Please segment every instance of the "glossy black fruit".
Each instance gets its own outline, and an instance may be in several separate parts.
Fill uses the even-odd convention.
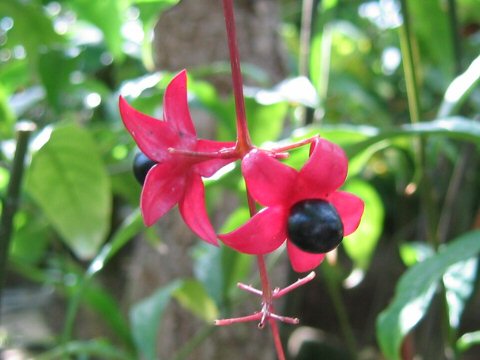
[[[133,164],[133,169],[134,175],[138,182],[143,185],[147,174],[150,169],[157,163],[150,159],[146,156],[146,155],[141,152],[140,152],[135,155],[135,156]]]
[[[343,224],[335,208],[329,203],[323,200],[313,199],[315,200],[306,200],[299,202],[292,207],[289,215],[287,228],[289,239],[302,250],[312,253],[325,253],[331,251],[339,245],[343,238]]]

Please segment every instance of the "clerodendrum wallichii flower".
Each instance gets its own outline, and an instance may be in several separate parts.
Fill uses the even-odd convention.
[[[186,224],[202,239],[217,246],[217,237],[206,212],[204,186],[201,177],[209,177],[231,160],[188,156],[181,153],[181,151],[204,153],[205,152],[214,153],[235,144],[198,139],[190,114],[187,101],[186,76],[186,71],[182,71],[172,80],[166,89],[164,97],[164,120],[155,119],[139,112],[131,107],[124,99],[120,98],[120,111],[122,119],[126,127],[143,153],[157,164],[147,173],[141,196],[141,208],[144,220],[147,226],[152,225],[178,203],[181,214]]]
[[[165,91],[163,120],[154,119],[133,109],[124,99],[120,97],[120,111],[124,124],[143,153],[155,163],[146,176],[141,196],[141,209],[146,225],[150,226],[177,204],[187,226],[202,239],[211,244],[218,245],[217,235],[208,217],[205,204],[205,192],[202,177],[208,177],[230,162],[242,158],[242,171],[250,197],[265,207],[237,230],[218,236],[226,245],[243,253],[261,255],[274,251],[287,240],[287,250],[293,269],[299,272],[311,270],[321,263],[326,253],[336,247],[343,238],[356,230],[364,210],[363,201],[354,195],[338,190],[345,180],[347,173],[348,161],[341,147],[317,137],[311,141],[311,156],[299,172],[277,160],[277,151],[253,148],[246,154],[242,155],[233,142],[222,142],[198,139],[190,114],[187,101],[186,72],[182,71],[170,82]]]
[[[240,228],[228,234],[220,235],[220,239],[229,246],[241,252],[252,254],[266,254],[278,248],[287,238],[287,250],[293,269],[299,272],[309,271],[319,265],[326,254],[308,252],[301,249],[292,240],[293,234],[289,231],[288,224],[295,206],[305,200],[320,200],[333,206],[343,226],[341,237],[346,236],[355,231],[359,224],[364,208],[363,200],[352,194],[337,190],[344,183],[347,173],[347,159],[342,149],[334,144],[322,139],[317,139],[312,144],[311,155],[309,159],[300,171],[281,163],[264,152],[256,150],[251,151],[242,161],[242,171],[246,181],[248,190],[253,198],[265,207]]]

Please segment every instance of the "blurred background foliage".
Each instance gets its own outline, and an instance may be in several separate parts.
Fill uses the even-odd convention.
[[[278,30],[285,45],[289,74],[282,82],[274,84],[261,68],[244,63],[245,76],[258,84],[246,89],[247,113],[253,140],[258,145],[295,140],[318,133],[344,147],[351,161],[346,189],[365,199],[366,211],[358,231],[344,240],[336,255],[318,269],[319,277],[312,288],[288,299],[284,307],[298,313],[306,326],[283,330],[292,359],[411,359],[415,353],[426,359],[478,359],[480,332],[478,257],[480,250],[479,174],[480,112],[480,3],[476,0],[403,0],[359,1],[341,0],[305,1],[281,0]],[[218,249],[199,244],[191,249],[194,277],[174,279],[127,309],[105,280],[95,278],[109,263],[117,274],[125,269],[115,267],[115,259],[138,234],[155,244],[158,240],[154,229],[145,229],[138,211],[140,188],[130,172],[136,146],[122,125],[116,104],[121,93],[139,110],[160,117],[163,92],[173,73],[155,69],[151,44],[154,25],[161,13],[176,4],[177,0],[8,0],[0,2],[0,193],[4,219],[14,161],[17,124],[25,119],[37,125],[28,149],[21,201],[15,214],[11,236],[0,238],[3,244],[11,240],[8,262],[0,270],[6,279],[2,297],[2,319],[26,309],[44,306],[53,293],[64,300],[64,308],[56,310],[51,331],[31,340],[5,326],[0,329],[0,345],[4,350],[18,348],[44,359],[65,358],[156,359],[157,328],[171,299],[205,322],[205,329],[172,358],[185,358],[213,332],[210,323],[219,316],[228,316],[239,297],[235,284],[252,276],[252,259],[222,247]],[[205,110],[215,121],[217,138],[232,140],[235,136],[233,99],[220,96],[207,75],[218,72],[217,66],[189,69],[189,95],[192,108]],[[241,196],[245,191],[235,167],[207,183],[210,205],[225,189]],[[89,307],[107,330],[96,337],[82,337],[75,328],[78,309]],[[222,225],[222,232],[240,225],[249,215],[241,204]],[[299,168],[308,156],[306,148],[293,151],[286,163]],[[271,263],[285,255],[280,251],[270,257]],[[320,313],[332,318],[323,322]]]

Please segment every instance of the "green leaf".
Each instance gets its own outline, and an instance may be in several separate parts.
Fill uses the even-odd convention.
[[[206,291],[202,283],[196,280],[185,280],[179,288],[174,291],[173,295],[178,302],[185,308],[204,321],[211,323],[218,318],[218,309],[214,301]]]
[[[453,265],[449,268],[443,277],[443,281],[446,291],[446,298],[448,305],[450,326],[455,329],[458,329],[460,323],[460,319],[466,303],[470,297],[474,289],[477,272],[478,262],[478,258],[473,258],[460,262]]]
[[[193,264],[193,271],[196,279],[198,279],[203,285],[206,291],[219,307],[223,305],[224,285],[224,273],[221,266],[222,247],[215,247],[203,242],[199,242],[194,248],[192,252]]]
[[[38,213],[33,213],[26,211],[19,211],[16,213],[14,221],[15,225],[15,229],[10,251],[10,256],[16,261],[31,264],[35,264],[41,261],[44,257],[47,251],[49,244],[49,240],[51,233],[51,229],[44,217],[38,215]]]
[[[252,98],[245,98],[247,117],[249,123],[250,133],[253,143],[257,144],[261,144],[267,141],[273,141],[279,138],[282,131],[288,108],[287,102],[278,102],[268,105],[262,105]]]
[[[393,360],[400,359],[399,352],[403,338],[424,316],[429,306],[438,283],[451,266],[476,256],[480,251],[480,231],[472,231],[453,240],[445,246],[434,256],[408,269],[397,284],[393,301],[377,318],[377,339],[385,357]]]
[[[16,119],[13,111],[10,106],[8,102],[8,98],[10,94],[6,91],[4,87],[0,86],[0,120],[1,118],[0,125],[0,138],[5,139],[11,137],[13,137],[13,133],[14,123]]]
[[[125,56],[122,47],[123,42],[121,29],[125,19],[125,15],[130,1],[124,0],[104,0],[100,1],[80,0],[72,0],[67,3],[75,10],[79,18],[87,21],[99,28],[102,32],[108,48],[115,58],[121,59]]]
[[[476,331],[468,333],[467,333],[463,335],[458,339],[457,344],[457,349],[462,352],[466,351],[467,350],[471,347],[480,344],[480,331]]]
[[[94,256],[109,230],[111,209],[111,193],[108,175],[97,152],[95,142],[87,131],[76,125],[65,125],[53,129],[47,142],[34,154],[30,168],[27,175],[26,189],[46,215],[50,222],[65,242],[77,256],[83,259],[88,259]]]
[[[66,56],[63,51],[57,50],[52,50],[39,55],[39,72],[43,85],[46,89],[48,102],[56,109],[60,110],[67,106],[66,96],[71,96],[71,90],[72,86],[70,82],[70,75],[78,66],[77,60],[74,58]]]
[[[451,82],[446,91],[438,113],[438,117],[445,117],[451,115],[457,111],[465,101],[473,90],[478,84],[480,80],[480,56],[478,56],[470,65],[465,72],[458,76]]]
[[[156,341],[160,324],[167,306],[174,292],[182,285],[182,281],[174,281],[163,287],[158,290],[152,295],[133,306],[130,312],[130,317],[132,332],[135,344],[142,359],[149,360],[158,360],[156,352]]]
[[[480,143],[480,122],[472,120],[459,116],[454,116],[425,122],[421,122],[414,124],[406,124],[397,129],[380,130],[373,127],[361,126],[355,129],[369,136],[366,140],[350,145],[344,147],[345,151],[350,155],[354,155],[375,144],[387,139],[391,139],[401,137],[410,137],[420,135],[430,136],[439,135],[466,141],[470,141]]]
[[[357,180],[353,180],[347,182],[343,189],[360,197],[365,203],[365,209],[359,226],[354,233],[346,237],[342,242],[346,252],[354,262],[356,268],[364,270],[368,268],[372,256],[383,230],[384,214],[384,209],[382,201],[379,195],[373,186],[364,181]]]
[[[412,242],[408,243],[401,244],[400,249],[400,255],[403,262],[405,266],[410,267],[434,255],[435,253],[434,249],[430,245],[423,242]]]
[[[118,229],[116,230],[111,239],[107,244],[105,244],[92,261],[87,271],[88,276],[92,276],[103,269],[107,262],[112,257],[130,241],[138,233],[145,228],[140,210],[138,209],[125,219]]]
[[[83,289],[83,294],[86,304],[95,311],[99,319],[103,319],[114,334],[118,336],[124,346],[129,348],[133,348],[130,330],[124,314],[117,301],[113,296],[100,286],[91,285]]]
[[[104,340],[97,340],[81,341],[74,341],[63,344],[37,357],[37,360],[58,360],[68,358],[66,357],[75,355],[79,358],[90,358],[90,356],[103,359],[120,360],[134,360],[133,356],[120,350],[117,345],[114,345]]]
[[[155,24],[162,12],[166,10],[172,6],[177,4],[180,0],[134,0],[135,7],[141,12],[139,16],[143,24],[144,38],[142,45],[142,59],[146,68],[153,70],[155,66],[152,52],[151,37]]]
[[[13,1],[0,1],[0,13],[2,17],[10,17],[14,20],[14,25],[8,33],[6,48],[12,48],[17,45],[22,45],[25,49],[28,57],[27,58],[31,63],[31,68],[34,69],[36,60],[39,50],[42,46],[63,43],[62,37],[54,31],[52,20],[46,14],[40,3],[31,1],[29,2],[15,0]]]
[[[412,26],[418,40],[421,56],[432,63],[441,70],[444,79],[450,79],[454,73],[454,63],[452,60],[454,56],[452,33],[449,22],[448,16],[450,15],[444,6],[437,0],[423,0],[421,1],[409,1],[410,14],[412,18]],[[435,37],[443,41],[436,41],[432,40],[432,33]]]

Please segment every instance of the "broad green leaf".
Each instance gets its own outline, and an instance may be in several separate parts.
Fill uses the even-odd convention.
[[[50,222],[65,242],[77,256],[83,259],[88,259],[94,256],[109,230],[111,207],[111,193],[108,175],[97,151],[95,142],[87,131],[76,125],[65,125],[53,129],[47,142],[33,156],[31,166],[27,174],[26,189],[43,211]]]
[[[372,256],[383,230],[384,214],[384,207],[381,199],[375,188],[365,181],[357,180],[351,180],[346,183],[344,190],[353,193],[362,199],[365,204],[365,209],[359,226],[354,233],[346,237],[342,242],[346,252],[353,261],[356,267],[365,270],[368,268]]]
[[[408,269],[397,284],[393,301],[377,318],[377,338],[381,349],[386,358],[393,360],[400,359],[399,352],[403,338],[424,316],[429,306],[436,288],[439,282],[452,265],[469,259],[476,256],[480,251],[480,231],[472,231],[453,240],[445,246],[434,256]]]
[[[450,324],[452,328],[458,328],[465,303],[471,295],[474,287],[478,263],[477,259],[472,258],[455,264],[448,268],[443,277],[443,283],[445,287],[447,304],[448,304]],[[400,253],[402,259],[406,266],[410,267],[417,263],[421,262],[435,254],[433,248],[427,244],[419,242],[401,244]]]
[[[185,280],[180,287],[173,292],[173,297],[185,308],[201,319],[209,323],[211,323],[218,318],[218,309],[214,301],[206,291],[202,283],[196,280]]]
[[[130,312],[130,317],[132,333],[136,347],[142,359],[149,360],[158,360],[156,349],[156,343],[159,327],[163,317],[166,308],[174,292],[182,285],[182,281],[175,281],[170,283],[166,286],[159,289],[152,295],[141,301],[133,306]]]
[[[449,116],[455,113],[465,101],[473,90],[478,84],[480,80],[480,56],[478,56],[470,65],[465,72],[458,76],[451,82],[446,91],[438,113],[438,118]]]
[[[59,50],[53,50],[39,55],[39,73],[44,87],[47,93],[47,98],[52,107],[53,107],[57,110],[63,110],[67,104],[66,97],[71,96],[72,88],[70,81],[70,75],[78,66],[76,59],[71,57],[66,56],[64,52]]]

